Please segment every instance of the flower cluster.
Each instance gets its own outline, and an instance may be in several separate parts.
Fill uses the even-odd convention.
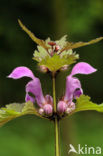
[[[32,80],[29,81],[26,86],[26,93],[25,100],[26,102],[30,101],[33,103],[37,103],[38,107],[38,111],[41,115],[48,116],[52,116],[53,112],[53,98],[49,95],[47,94],[45,97],[43,94],[41,84],[39,78],[35,77],[31,70],[29,68],[25,67],[21,66],[23,67],[18,67],[12,71],[12,73],[7,77],[9,78],[18,79],[24,77],[28,77],[32,79]],[[66,77],[66,89],[65,94],[59,102],[58,101],[57,108],[57,112],[59,115],[67,113],[65,114],[67,114],[71,113],[75,108],[75,102],[74,104],[73,100],[80,96],[83,92],[80,81],[75,77],[74,76],[74,75],[79,74],[90,74],[96,71],[96,69],[95,69],[87,63],[83,62],[79,62],[81,63],[77,63],[73,68],[70,75]]]
[[[28,77],[32,79],[32,80],[27,83],[26,88],[26,93],[25,100],[26,102],[30,101],[34,103],[36,102],[39,108],[39,113],[42,114],[51,115],[53,112],[53,100],[51,96],[49,95],[47,95],[44,97],[41,86],[40,80],[36,77],[34,75],[30,69],[26,67],[25,67],[21,66],[23,67],[18,67],[15,69],[13,71],[8,77],[9,78],[18,79],[24,77]],[[33,96],[29,95],[30,92]]]
[[[66,89],[64,97],[58,102],[58,106],[57,109],[60,114],[64,113],[68,113],[67,114],[72,112],[75,108],[75,103],[72,101],[75,99],[79,97],[80,97],[81,94],[83,94],[83,90],[82,89],[81,84],[78,78],[74,77],[74,75],[79,74],[90,74],[96,71],[96,69],[91,66],[87,63],[83,62],[79,62],[81,63],[78,63],[74,66],[70,75],[68,77],[67,75],[66,82]]]
[[[78,74],[83,74],[87,75],[97,71],[97,70],[87,63],[83,62],[80,62],[75,65],[72,70],[70,74],[66,77],[66,81],[65,94],[56,102],[56,98],[54,95],[55,86],[53,90],[53,99],[51,95],[43,95],[41,84],[39,78],[35,77],[31,70],[29,68],[25,67],[16,67],[8,77],[10,78],[17,79],[24,77],[28,77],[32,79],[27,83],[25,90],[26,90],[25,102],[31,101],[33,105],[35,102],[37,105],[36,109],[39,114],[45,117],[51,117],[56,114],[57,118],[59,116],[60,118],[73,112],[74,111],[76,111],[78,100],[82,101],[81,98],[81,94],[83,94],[83,90],[80,83],[79,79],[74,76]],[[33,59],[38,62],[39,69],[43,72],[45,73],[47,72],[51,73],[53,79],[55,79],[56,75],[58,72],[56,71],[61,71],[66,70],[71,67],[69,66],[77,61],[76,60],[79,58],[79,55],[74,52],[73,53],[73,49],[88,45],[93,44],[102,40],[103,38],[103,37],[100,37],[92,40],[88,42],[79,42],[73,43],[66,40],[67,39],[67,35],[63,36],[60,40],[54,41],[52,41],[49,37],[46,41],[37,38],[28,28],[26,28],[20,20],[18,20],[19,24],[23,30],[27,33],[32,40],[37,43],[37,50],[35,50],[33,55]],[[90,105],[92,104],[93,109],[99,110],[98,105],[96,105],[90,102],[90,104],[88,97],[84,96],[88,101]],[[54,83],[53,87],[55,85],[55,81]],[[80,105],[79,105],[79,111],[80,109]]]

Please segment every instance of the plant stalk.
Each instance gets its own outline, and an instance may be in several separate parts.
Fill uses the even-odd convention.
[[[53,97],[54,107],[55,117],[54,121],[55,131],[55,156],[60,156],[60,152],[59,141],[59,122],[58,117],[56,112],[57,112],[56,98],[56,94],[55,85],[55,75],[53,75]]]

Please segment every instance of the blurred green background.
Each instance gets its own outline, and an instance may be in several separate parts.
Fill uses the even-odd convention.
[[[68,35],[68,40],[73,42],[80,41],[87,41],[97,37],[103,36],[103,0],[85,0],[87,1],[79,0],[20,0],[17,1],[13,0],[0,0],[0,106],[4,106],[6,104],[14,102],[23,102],[25,95],[25,85],[28,81],[28,79],[22,79],[15,81],[16,80],[7,79],[6,77],[12,70],[14,68],[18,66],[26,66],[32,69],[36,76],[40,77],[43,87],[44,85],[44,93],[50,93],[51,95],[52,88],[49,76],[39,73],[35,62],[32,60],[33,52],[36,48],[36,44],[22,31],[18,24],[17,19],[19,18],[38,38],[45,39],[49,36],[52,40],[56,40],[66,34]],[[54,156],[54,134],[53,123],[47,121],[33,116],[26,116],[19,118],[12,121],[3,126],[0,130],[0,156],[44,156]],[[78,144],[92,146],[99,146],[103,148],[103,115],[96,112],[88,111],[90,112],[84,112],[78,113],[68,119],[63,120],[61,123],[61,129],[60,133],[61,139],[61,156],[68,156],[69,145],[70,143],[74,145],[76,149]],[[92,45],[78,49],[75,51],[80,54],[80,61],[85,61],[89,63],[99,70],[95,73],[87,76],[82,75],[79,77],[82,83],[82,86],[84,90],[84,93],[92,97],[92,101],[99,103],[103,102],[103,84],[102,86],[103,78],[103,40],[102,42]],[[60,74],[61,80],[61,88],[58,82],[57,87],[59,86],[59,91],[61,91],[63,86],[64,81],[62,81],[62,77],[66,74],[64,73]]]

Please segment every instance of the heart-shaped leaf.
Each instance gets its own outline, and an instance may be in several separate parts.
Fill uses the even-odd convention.
[[[76,112],[90,110],[94,110],[99,112],[103,112],[103,104],[96,104],[91,101],[89,96],[82,95],[78,98],[77,99],[76,104],[76,108],[74,112],[75,113]]]
[[[70,65],[74,63],[75,62],[77,58],[76,55],[70,54],[72,55],[64,55],[61,57],[60,55],[56,54],[54,55],[52,56],[54,57],[47,57],[41,61],[38,65],[40,66],[44,65],[43,66],[47,67],[50,71],[55,73],[55,72],[61,68],[66,65]]]
[[[6,107],[1,108],[0,111],[0,126],[4,125],[4,124],[13,119],[17,117],[18,117],[28,114],[33,114],[37,116],[41,117],[41,116],[37,111],[34,106],[32,102],[28,102],[26,103],[18,104],[20,103],[14,103],[7,105],[6,106]]]

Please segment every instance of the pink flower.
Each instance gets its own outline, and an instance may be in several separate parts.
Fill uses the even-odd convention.
[[[26,93],[25,100],[26,102],[30,101],[34,103],[36,101],[39,107],[40,107],[40,111],[38,111],[42,114],[51,115],[53,112],[53,100],[51,96],[49,95],[47,95],[44,97],[41,86],[40,80],[36,77],[34,75],[30,69],[26,67],[25,67],[21,66],[23,67],[18,67],[14,69],[10,75],[9,74],[8,78],[18,79],[24,77],[28,77],[32,79],[32,80],[29,81],[26,86]],[[33,97],[30,95],[28,94],[31,93],[35,96]]]
[[[73,99],[75,99],[81,95],[82,93],[83,95],[83,91],[81,85],[81,84],[78,78],[74,77],[74,75],[79,74],[83,74],[87,75],[92,73],[97,71],[96,70],[96,69],[92,67],[92,66],[87,63],[83,62],[79,62],[81,63],[77,63],[73,68],[70,75],[68,77],[67,75],[66,82],[66,89],[65,94],[63,98],[63,100],[59,101],[57,108],[59,113],[63,113],[65,112],[69,113],[75,109],[75,103],[73,103]]]

